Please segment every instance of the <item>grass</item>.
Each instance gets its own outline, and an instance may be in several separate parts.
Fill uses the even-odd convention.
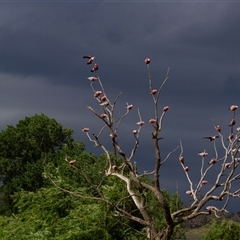
[[[205,233],[206,229],[204,228],[194,228],[187,230],[186,235],[186,239],[189,240],[201,240],[201,236]]]

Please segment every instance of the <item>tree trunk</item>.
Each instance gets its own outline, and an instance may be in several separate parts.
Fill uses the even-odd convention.
[[[173,233],[174,227],[170,226],[167,226],[166,230],[165,230],[161,232],[157,233],[154,227],[147,227],[147,239],[150,240],[170,240],[172,235],[173,235]]]

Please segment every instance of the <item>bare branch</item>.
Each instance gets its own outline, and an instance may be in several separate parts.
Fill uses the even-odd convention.
[[[168,153],[168,154],[164,160],[162,160],[161,164],[163,164],[170,156],[172,154],[180,147],[178,145],[174,150]]]

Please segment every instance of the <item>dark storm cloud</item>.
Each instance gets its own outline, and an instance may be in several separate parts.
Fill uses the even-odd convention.
[[[168,66],[170,68],[170,77],[163,89],[159,105],[160,110],[168,104],[170,108],[164,120],[161,146],[164,157],[178,145],[181,138],[194,182],[201,160],[196,153],[206,149],[213,155],[213,145],[201,138],[215,133],[212,121],[223,126],[223,132],[227,137],[230,131],[228,124],[232,117],[227,108],[233,104],[239,105],[240,75],[239,45],[240,39],[239,27],[240,19],[240,3],[221,3],[183,2],[157,3],[89,2],[44,2],[30,2],[1,3],[0,15],[1,19],[0,28],[0,94],[1,130],[8,124],[16,124],[21,118],[42,112],[51,117],[55,118],[66,127],[74,128],[76,139],[82,139],[86,144],[87,150],[100,154],[100,150],[93,147],[81,131],[81,127],[90,127],[92,132],[96,132],[103,126],[94,119],[92,114],[85,106],[91,105],[99,112],[103,111],[94,100],[87,76],[91,76],[90,68],[82,56],[88,54],[95,56],[99,67],[98,73],[105,86],[108,96],[112,101],[122,90],[122,94],[117,105],[116,113],[124,114],[126,101],[135,107],[122,124],[122,131],[119,135],[121,146],[129,153],[135,141],[130,132],[135,128],[138,120],[137,107],[140,108],[142,118],[146,123],[141,133],[140,144],[136,157],[140,170],[152,170],[154,162],[153,148],[150,138],[151,127],[147,121],[155,115],[148,86],[147,69],[144,63],[145,56],[151,58],[150,70],[154,89],[158,88],[164,80]],[[177,180],[182,192],[188,189],[188,184],[178,162],[179,150],[168,159],[161,174],[164,176],[163,185],[175,190]],[[104,141],[109,145],[107,132]],[[94,86],[98,89],[97,82]]]
[[[60,3],[52,3],[46,4],[40,3],[24,4],[27,8],[21,11],[21,8],[16,16],[9,14],[11,16],[1,28],[1,46],[0,50],[2,62],[1,67],[2,71],[7,72],[12,72],[24,75],[28,74],[47,77],[48,76],[52,78],[52,81],[62,81],[68,79],[72,80],[79,75],[79,60],[87,41],[81,41],[83,33],[87,34],[87,25],[91,23],[91,19],[85,13],[87,8],[82,5],[75,9],[72,4]],[[94,5],[92,9],[94,15]],[[12,5],[17,7],[18,5]]]

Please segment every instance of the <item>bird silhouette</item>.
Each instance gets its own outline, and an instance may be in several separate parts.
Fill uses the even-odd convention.
[[[206,137],[202,137],[205,139],[209,139],[209,141],[213,141],[217,138],[219,138],[219,136],[208,136]]]
[[[94,62],[95,57],[87,55],[83,56],[83,58],[88,59],[88,60],[87,64],[92,64],[93,60]]]

